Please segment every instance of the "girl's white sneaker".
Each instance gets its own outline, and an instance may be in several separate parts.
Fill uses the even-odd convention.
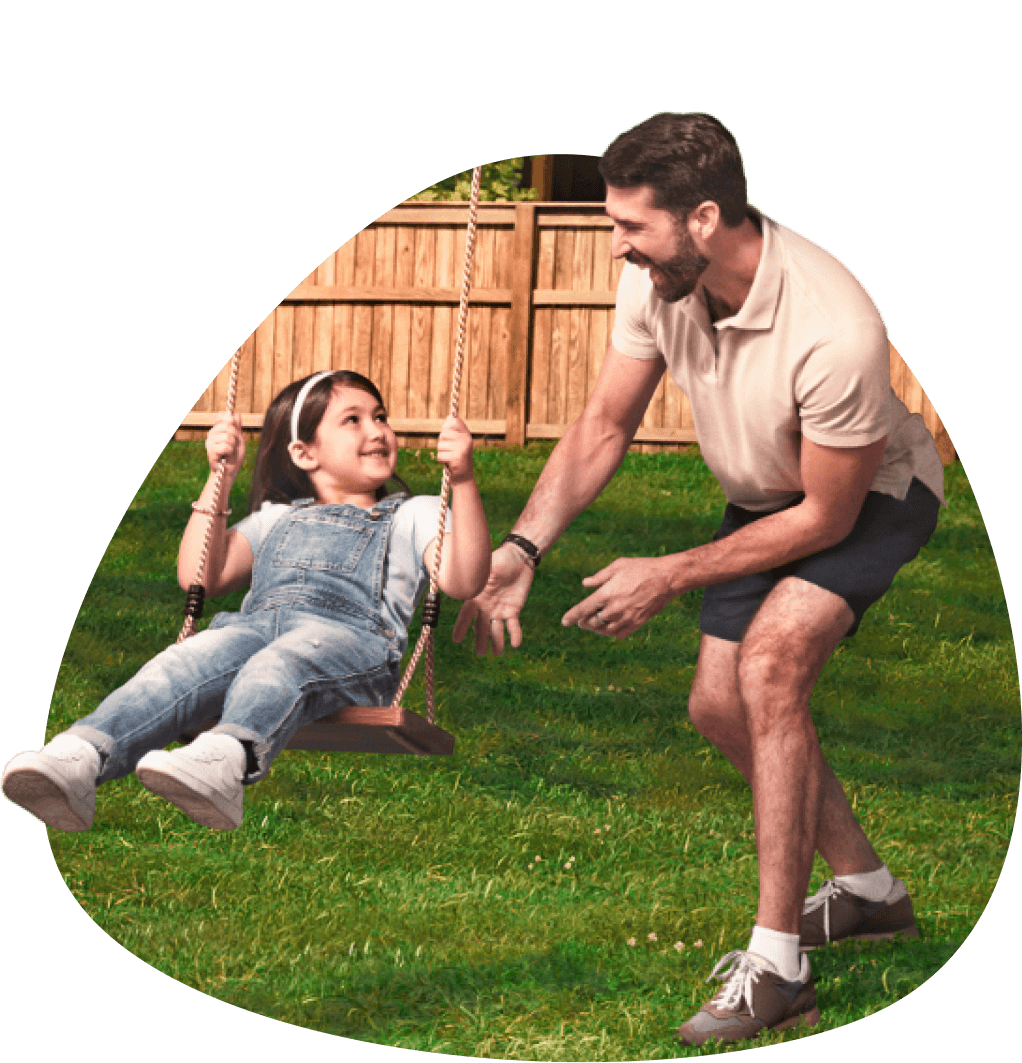
[[[9,762],[3,771],[2,788],[5,795],[49,826],[67,832],[81,832],[89,829],[94,819],[97,781],[101,766],[99,751],[86,740],[65,732],[56,736],[40,750],[20,753]]]
[[[211,829],[228,830],[239,827],[243,816],[243,791],[242,782],[247,758],[244,746],[231,735],[203,733],[187,746],[172,751],[154,750],[140,759],[136,767],[136,775],[146,789],[172,803],[193,820]]]

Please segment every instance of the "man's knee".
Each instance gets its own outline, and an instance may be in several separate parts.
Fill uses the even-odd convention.
[[[794,707],[806,703],[817,678],[850,624],[853,615],[846,602],[829,592],[798,579],[790,578],[780,582],[761,608],[739,647],[737,674],[740,695],[750,710],[760,706],[766,708],[775,703]]]
[[[700,648],[699,660],[688,698],[688,711],[690,721],[697,730],[711,741],[715,741],[721,731],[734,726],[735,716],[740,717],[742,712],[736,685],[736,659],[738,644],[704,635]]]
[[[714,723],[720,718],[722,707],[720,699],[709,689],[705,685],[693,683],[688,699],[688,713],[690,721],[697,730],[707,738],[714,729]]]
[[[734,681],[715,683],[706,679],[700,680],[698,673],[689,694],[688,703],[689,720],[700,734],[719,747],[726,743],[736,728],[744,729],[744,708]]]
[[[739,693],[744,703],[752,709],[775,700],[790,701],[801,685],[800,679],[801,671],[800,664],[784,647],[758,644],[747,647],[743,646],[738,665],[738,681]]]

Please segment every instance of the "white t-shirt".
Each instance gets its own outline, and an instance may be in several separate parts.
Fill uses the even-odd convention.
[[[889,346],[883,321],[871,300],[849,271],[824,250],[752,210],[763,231],[762,256],[749,294],[738,314],[711,324],[701,285],[687,298],[668,304],[659,299],[646,271],[625,263],[618,287],[613,346],[623,355],[639,359],[663,357],[674,380],[688,397],[702,454],[731,503],[756,512],[777,510],[801,494],[800,455],[802,436],[827,447],[858,447],[888,436],[884,459],[870,489],[903,499],[915,475],[943,501],[943,465],[921,416],[909,412],[891,389]]]
[[[429,575],[423,560],[424,551],[437,535],[440,501],[439,496],[415,495],[403,502],[394,512],[387,549],[382,590],[381,612],[383,621],[397,633],[401,652],[407,643],[407,628],[418,600],[428,587]],[[255,560],[271,528],[292,506],[266,501],[258,511],[246,517],[233,527],[249,541]],[[448,512],[447,529],[451,526]]]

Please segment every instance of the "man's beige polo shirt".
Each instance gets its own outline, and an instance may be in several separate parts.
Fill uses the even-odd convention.
[[[731,503],[753,511],[775,511],[802,493],[799,458],[802,436],[827,447],[857,447],[888,436],[885,458],[870,488],[903,500],[915,475],[943,502],[943,466],[920,414],[911,414],[890,388],[889,349],[885,327],[875,306],[853,276],[828,253],[757,212],[764,239],[761,258],[748,298],[737,314],[711,325],[701,285],[693,294],[673,304],[660,301],[646,271],[626,262],[619,282],[613,345],[621,354],[642,360],[663,356],[674,380],[688,397],[702,454]]]

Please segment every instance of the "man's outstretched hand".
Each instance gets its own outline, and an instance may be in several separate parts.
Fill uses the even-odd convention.
[[[671,583],[671,560],[667,558],[618,558],[605,568],[583,580],[583,586],[595,590],[592,594],[569,610],[561,620],[563,626],[577,626],[586,630],[616,638],[626,638],[662,610],[679,592]]]
[[[454,627],[453,640],[459,644],[475,623],[475,652],[485,657],[491,644],[495,656],[503,655],[505,644],[505,628],[511,647],[518,648],[523,641],[519,618],[528,597],[534,575],[534,569],[515,546],[503,545],[493,553],[489,579],[484,589],[479,595],[463,604]]]

